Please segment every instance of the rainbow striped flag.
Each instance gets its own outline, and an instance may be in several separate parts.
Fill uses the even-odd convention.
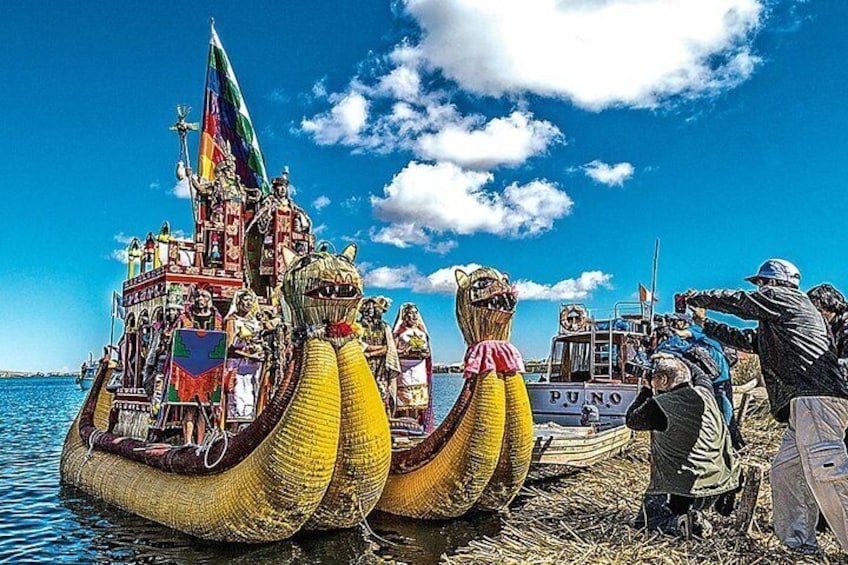
[[[251,119],[237,80],[229,60],[215,29],[212,26],[204,104],[203,126],[200,143],[199,174],[202,179],[214,180],[215,165],[223,159],[225,143],[229,143],[236,162],[236,170],[243,184],[250,188],[258,188],[266,195],[269,191],[269,182],[263,158]]]

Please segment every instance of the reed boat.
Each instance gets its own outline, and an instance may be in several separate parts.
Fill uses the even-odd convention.
[[[292,259],[283,281],[283,292],[297,326],[293,361],[268,406],[250,425],[225,441],[218,441],[202,451],[194,446],[168,446],[114,433],[117,415],[113,394],[104,387],[115,367],[108,361],[102,362],[91,391],[66,438],[60,472],[63,482],[79,488],[118,507],[198,537],[223,541],[260,542],[284,539],[301,529],[347,528],[359,523],[376,505],[389,472],[391,442],[388,423],[378,391],[352,327],[361,293],[361,279],[352,264],[356,249],[352,244],[339,257],[323,250]]]
[[[257,140],[232,67],[213,28],[211,40],[197,176],[188,164],[187,133],[200,128],[186,121],[188,108],[178,106],[178,119],[172,128],[179,134],[181,151],[176,177],[190,188],[195,233],[189,238],[175,237],[166,221],[157,235],[132,239],[127,249],[127,278],[113,303],[113,324],[119,316],[124,334],[90,370],[95,375],[87,397],[66,436],[60,466],[61,481],[122,509],[199,538],[231,542],[269,542],[287,538],[302,529],[346,528],[359,523],[377,503],[389,472],[391,445],[388,423],[377,388],[351,328],[362,293],[362,280],[353,265],[355,245],[336,255],[323,246],[316,251],[310,216],[291,199],[288,168],[269,182]]]
[[[422,519],[445,519],[460,516],[476,506],[482,510],[501,510],[514,498],[527,476],[533,446],[532,415],[522,376],[523,366],[520,354],[508,341],[516,302],[515,293],[506,276],[488,266],[468,274],[461,270],[456,271],[457,284],[456,309],[458,323],[468,347],[465,362],[466,381],[457,400],[441,425],[423,441],[409,448],[395,450],[392,455],[391,470],[377,509],[393,514]]]

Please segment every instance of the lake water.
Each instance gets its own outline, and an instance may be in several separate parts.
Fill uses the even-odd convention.
[[[368,535],[361,529],[298,535],[290,540],[261,546],[245,546],[204,542],[109,506],[74,489],[61,487],[59,483],[59,463],[64,437],[85,396],[76,386],[73,378],[0,379],[0,396],[3,400],[3,413],[0,417],[0,563],[24,562],[77,563],[102,562],[127,563],[366,563],[378,561],[380,557],[423,565],[437,562],[442,553],[451,553],[474,538],[497,535],[501,523],[497,515],[476,515],[447,522],[421,522],[373,513],[367,521],[381,539]],[[462,386],[462,375],[438,375],[433,379],[434,408],[437,421],[441,421],[450,409]]]

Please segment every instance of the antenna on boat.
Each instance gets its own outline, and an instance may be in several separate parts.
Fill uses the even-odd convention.
[[[650,311],[650,326],[653,330],[654,322],[654,309],[656,293],[656,288],[658,265],[658,259],[660,244],[660,240],[658,237],[655,241],[655,245],[653,257],[652,272],[650,296],[649,313]]]
[[[186,122],[186,119],[191,110],[190,106],[180,103],[177,107],[177,122],[170,127],[169,129],[178,133],[180,144],[179,160],[177,166],[176,174],[177,178],[180,182],[184,181],[188,183],[189,191],[191,198],[193,217],[194,221],[197,222],[197,206],[192,179],[192,173],[187,142],[187,135],[188,131],[199,131],[199,123]]]

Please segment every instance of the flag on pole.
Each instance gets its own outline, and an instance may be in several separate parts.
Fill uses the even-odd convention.
[[[113,291],[112,298],[112,311],[111,316],[114,318],[119,318],[123,319],[125,315],[125,310],[123,306],[123,300],[121,295],[117,291]]]
[[[236,162],[236,171],[245,187],[260,189],[264,195],[269,192],[269,183],[263,158],[251,119],[234,72],[220,40],[213,26],[211,32],[203,114],[203,124],[200,142],[199,177],[205,180],[214,180],[215,165],[223,159],[225,152],[225,146],[228,142]]]
[[[645,286],[640,283],[639,286],[639,298],[640,302],[644,303],[649,302],[657,302],[657,300],[649,290]]]

